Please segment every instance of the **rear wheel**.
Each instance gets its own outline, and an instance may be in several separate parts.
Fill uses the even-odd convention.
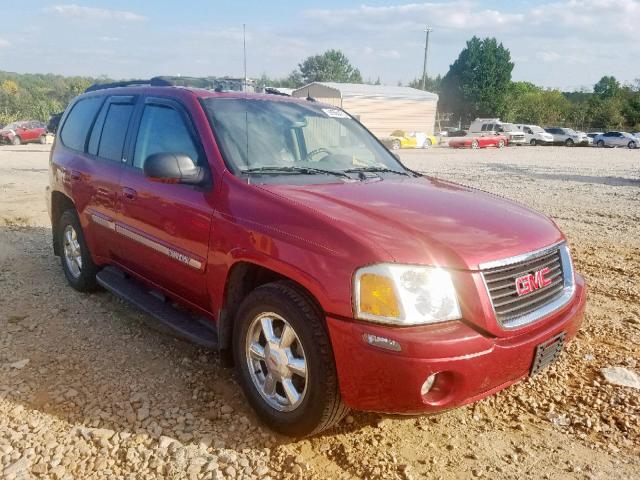
[[[569,147],[573,147],[574,145],[574,143],[572,139],[566,139],[565,144],[565,146]]]
[[[283,434],[293,436],[305,436],[314,434],[331,427],[341,420],[349,409],[341,401],[334,358],[322,313],[308,296],[290,282],[283,281],[263,285],[249,294],[240,307],[234,328],[233,350],[241,385],[248,400],[261,419],[271,428]]]
[[[15,135],[12,140],[12,145],[16,146],[21,144],[21,138],[19,136]]]
[[[39,143],[42,144],[46,144],[46,135],[41,135],[39,138]]]
[[[628,147],[629,149],[633,149],[637,148],[637,143],[633,140],[628,143]]]
[[[501,139],[502,140],[499,140],[498,144],[498,148],[503,149],[505,145],[505,141]]]
[[[429,138],[427,138],[424,143],[423,146],[423,148],[428,148],[432,146],[432,140]]]
[[[471,144],[471,148],[474,149],[478,149],[479,147],[479,141],[476,139],[474,139]]]
[[[401,148],[401,144],[399,140],[393,140],[392,145],[392,150],[399,150]]]
[[[64,272],[69,284],[78,291],[86,292],[95,289],[96,285],[96,281],[95,276],[98,270],[96,266],[93,262],[88,248],[86,244],[78,216],[74,210],[69,209],[63,213],[56,227],[61,254],[61,261]]]
[[[603,140],[599,140],[598,142],[597,140],[597,144],[596,142],[597,147],[602,148],[606,145],[605,144]]]
[[[535,139],[531,139],[530,144],[532,146],[537,146],[538,144],[537,140]]]

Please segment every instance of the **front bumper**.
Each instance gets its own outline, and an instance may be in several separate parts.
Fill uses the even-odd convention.
[[[574,297],[564,308],[537,322],[543,326],[528,333],[499,338],[484,334],[462,321],[449,322],[427,326],[398,328],[348,321],[326,317],[334,352],[342,397],[345,403],[355,409],[389,413],[410,414],[431,413],[464,405],[485,397],[511,385],[529,374],[536,346],[562,332],[566,332],[566,340],[572,339],[576,334],[582,321],[585,304],[585,286],[583,278],[576,274],[576,287]],[[369,345],[364,339],[365,333],[391,339],[399,343],[403,350],[396,352]],[[434,385],[426,395],[421,394],[422,385],[429,376],[438,372]]]

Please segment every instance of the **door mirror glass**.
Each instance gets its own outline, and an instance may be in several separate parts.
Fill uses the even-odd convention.
[[[204,169],[195,165],[195,162],[188,155],[180,153],[163,153],[154,153],[147,157],[144,163],[143,170],[146,177],[153,181],[164,183],[179,183],[195,185],[202,183],[204,180]]]

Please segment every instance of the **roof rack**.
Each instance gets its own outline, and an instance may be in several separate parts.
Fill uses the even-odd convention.
[[[97,83],[92,85],[85,90],[85,93],[106,89],[113,88],[117,88],[140,85],[153,86],[171,86],[175,85],[164,77],[154,77],[148,80],[135,80],[123,81],[107,83]]]

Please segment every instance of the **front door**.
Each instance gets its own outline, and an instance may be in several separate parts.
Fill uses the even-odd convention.
[[[213,209],[211,181],[202,186],[159,183],[144,176],[143,168],[146,158],[155,153],[183,153],[188,155],[199,165],[208,166],[206,158],[186,109],[175,101],[159,98],[146,98],[137,121],[137,135],[132,140],[129,150],[131,158],[123,172],[121,180],[122,206],[117,225],[121,247],[121,263],[139,275],[181,297],[194,305],[208,310],[209,306],[205,274]]]

